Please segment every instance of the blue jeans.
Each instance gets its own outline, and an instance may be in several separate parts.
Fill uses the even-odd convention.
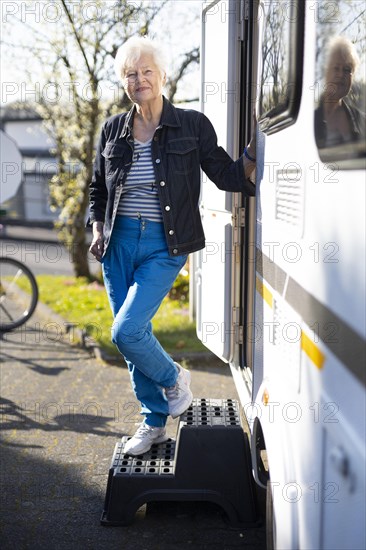
[[[125,359],[130,373],[133,390],[142,407],[141,414],[145,415],[145,422],[150,425],[160,427],[165,426],[168,414],[168,404],[163,388],[175,386],[178,371],[171,357],[167,354],[153,334],[151,321],[187,259],[187,255],[175,257],[169,255],[162,223],[125,217],[117,215],[109,246],[102,262],[104,280],[114,318],[112,329],[112,340]]]

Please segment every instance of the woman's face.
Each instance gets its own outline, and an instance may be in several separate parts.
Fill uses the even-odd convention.
[[[165,83],[165,77],[155,63],[152,56],[147,54],[142,54],[135,64],[126,69],[123,81],[124,87],[127,94],[131,101],[135,103],[140,104],[154,100],[162,96],[163,86]]]
[[[351,60],[346,59],[344,55],[340,52],[335,52],[329,60],[326,75],[326,91],[331,100],[338,100],[348,95],[352,84],[353,74],[354,69]]]

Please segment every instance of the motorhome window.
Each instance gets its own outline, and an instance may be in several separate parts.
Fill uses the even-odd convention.
[[[316,21],[317,23],[314,97],[315,103],[314,132],[320,158],[325,162],[337,162],[338,166],[344,168],[360,168],[364,166],[366,154],[366,87],[365,74],[366,52],[366,15],[365,4],[357,0],[341,0],[332,3],[332,10],[329,9],[328,3],[317,3]]]
[[[262,130],[267,133],[273,133],[295,122],[300,101],[302,78],[303,25],[303,11],[304,7],[301,2],[279,2],[275,0],[271,0],[263,3],[264,13],[259,16],[263,18],[262,45],[262,65],[260,87],[260,111],[259,122]]]

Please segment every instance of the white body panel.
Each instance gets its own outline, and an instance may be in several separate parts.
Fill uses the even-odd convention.
[[[238,275],[234,259],[223,277],[201,276],[202,296],[200,320],[208,318],[217,331],[211,338],[209,348],[229,362],[245,413],[252,430],[256,417],[262,426],[269,463],[276,522],[275,542],[278,549],[366,549],[365,518],[366,409],[364,365],[360,364],[362,353],[358,355],[366,338],[365,313],[365,256],[366,178],[364,168],[343,169],[341,165],[327,165],[321,161],[314,135],[314,94],[316,29],[314,8],[306,2],[302,94],[296,122],[274,133],[260,134],[257,155],[256,240],[257,258],[252,372],[244,363],[234,337],[223,350],[223,335],[235,332],[232,322],[232,307],[239,307],[237,289],[242,280]],[[230,222],[227,214],[207,216],[206,210],[204,220],[207,240],[221,239]],[[281,198],[287,192],[289,180],[299,199],[299,209],[290,217],[275,215]],[[211,107],[205,106],[205,111],[215,124],[217,98],[210,97]],[[229,75],[232,60],[229,56],[223,64]],[[230,10],[240,9],[240,2],[229,2]],[[227,34],[228,22],[222,22],[221,36]],[[205,50],[204,64],[210,63],[210,51]],[[229,39],[237,43],[237,37],[229,34]],[[235,256],[226,253],[226,262]],[[207,274],[215,269],[213,262]]]
[[[197,327],[198,336],[208,348],[225,361],[232,359],[232,350],[230,328],[231,322],[232,262],[230,261],[232,245],[232,199],[231,194],[221,192],[203,173],[201,201],[201,211],[205,226],[206,248],[198,254],[196,277],[198,284],[197,313],[198,320]],[[237,133],[230,131],[235,125],[235,104],[231,99],[235,94],[235,88],[230,88],[231,72],[227,59],[234,61],[230,48],[230,41],[229,37],[231,25],[235,24],[235,12],[227,13],[222,11],[220,2],[214,2],[206,5],[203,14],[202,39],[202,52],[209,52],[209,56],[203,53],[202,66],[202,82],[201,109],[211,121],[217,133],[219,145],[225,148],[231,155],[235,155],[236,141],[234,137]],[[217,294],[214,289],[213,283],[221,290]]]

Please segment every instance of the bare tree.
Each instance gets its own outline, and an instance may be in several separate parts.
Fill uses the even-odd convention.
[[[262,64],[261,87],[261,95],[260,102],[262,106],[263,112],[268,112],[282,101],[288,87],[286,71],[287,67],[286,63],[288,33],[289,25],[283,12],[284,5],[273,0],[269,0],[267,7],[267,14],[265,22],[265,36],[262,46]]]
[[[129,107],[128,99],[116,82],[113,72],[113,59],[119,46],[133,34],[145,35],[149,32],[152,24],[161,13],[168,0],[153,2],[118,0],[111,2],[104,0],[69,2],[62,0],[54,0],[52,5],[44,0],[40,2],[21,2],[31,7],[38,6],[43,20],[35,23],[18,13],[13,14],[23,26],[28,35],[28,43],[13,44],[13,48],[28,48],[32,61],[32,71],[37,60],[44,83],[43,90],[35,107],[44,120],[46,127],[54,140],[58,166],[57,174],[50,180],[50,195],[51,207],[61,212],[56,224],[60,241],[69,248],[76,276],[90,276],[87,254],[87,244],[85,223],[88,201],[88,189],[91,178],[95,145],[101,123],[106,117]],[[182,64],[168,83],[168,98],[173,101],[180,80],[190,64],[198,62],[198,49],[194,48],[183,57]],[[29,66],[25,68],[29,82],[35,81]],[[29,35],[34,42],[29,50]],[[55,97],[49,97],[52,90]],[[6,19],[11,26],[11,18]]]
[[[173,101],[180,81],[186,72],[189,67],[193,64],[199,62],[199,58],[200,56],[198,47],[194,47],[191,51],[185,53],[182,60],[181,64],[173,75],[168,78],[167,85],[169,90],[168,97],[170,101]],[[197,98],[192,98],[193,102]]]

